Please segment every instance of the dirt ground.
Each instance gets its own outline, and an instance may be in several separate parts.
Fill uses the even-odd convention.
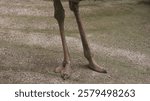
[[[107,74],[103,74],[95,72],[91,70],[86,67],[87,61],[84,57],[81,42],[74,17],[72,13],[69,9],[67,2],[63,2],[66,12],[65,27],[66,37],[70,52],[73,72],[71,78],[67,80],[63,80],[59,74],[54,73],[54,69],[61,63],[63,58],[63,54],[59,32],[56,20],[53,17],[53,3],[49,0],[0,0],[0,83],[45,83],[67,83],[71,84],[78,83],[90,83],[94,84],[105,83],[150,83],[150,12],[150,5],[144,2],[139,2],[142,0],[116,0],[90,1],[85,1],[81,2],[80,7],[81,16],[83,20],[85,29],[95,59],[101,66],[105,67],[108,72]]]

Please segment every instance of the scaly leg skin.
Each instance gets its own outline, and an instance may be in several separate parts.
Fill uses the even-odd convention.
[[[76,1],[76,2],[72,0],[69,0],[69,6],[71,10],[71,12],[72,10],[75,16],[79,31],[81,38],[82,43],[84,52],[84,56],[86,57],[89,62],[89,63],[88,67],[93,70],[100,73],[107,73],[106,70],[101,67],[94,61],[90,48],[88,43],[86,34],[83,28],[82,22],[80,17],[79,10],[79,4],[80,0]]]
[[[55,71],[55,72],[60,73],[61,73],[63,79],[68,79],[70,77],[71,73],[70,61],[70,57],[67,44],[64,31],[64,26],[65,12],[62,4],[60,0],[53,0],[54,4],[54,16],[56,19],[58,23],[59,27],[60,34],[63,48],[64,56],[64,60],[61,66],[57,67]]]

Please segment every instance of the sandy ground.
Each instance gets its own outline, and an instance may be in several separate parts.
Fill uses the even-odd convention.
[[[48,1],[38,0],[8,0],[1,0],[0,3],[0,66],[0,83],[150,83],[150,55],[149,51],[150,47],[148,46],[144,51],[132,48],[127,48],[129,47],[127,44],[126,48],[123,48],[124,44],[116,47],[112,44],[113,45],[104,45],[109,43],[98,44],[101,42],[98,38],[99,35],[90,35],[94,32],[91,30],[87,30],[90,44],[92,51],[95,55],[96,61],[108,70],[108,74],[102,74],[92,71],[86,67],[87,62],[83,55],[82,46],[77,30],[77,26],[71,22],[66,25],[66,34],[71,32],[76,34],[71,34],[66,36],[67,41],[70,51],[72,59],[72,65],[73,71],[72,75],[70,79],[66,80],[61,79],[60,75],[53,72],[55,68],[61,63],[63,56],[62,47],[57,24],[53,16],[53,7],[52,2]],[[101,9],[102,11],[106,7],[114,8],[114,4],[111,2],[105,2],[103,6],[104,8],[99,6],[103,4],[96,6],[86,6],[86,2],[81,4],[81,12],[84,12],[82,16],[86,14],[92,15],[93,11]],[[71,20],[73,16],[71,12],[68,10],[68,6],[66,2],[62,4],[65,6],[66,10],[67,21]],[[150,32],[150,23],[146,23],[146,27],[143,23],[144,29],[145,29],[143,33],[147,33]],[[95,27],[87,21],[84,17],[86,28],[89,29],[94,29]],[[133,4],[136,2],[128,2],[125,0],[127,2],[117,2],[116,6],[129,3]],[[143,40],[149,40],[149,36]],[[123,8],[123,10],[128,10],[128,8]],[[91,22],[94,24],[99,22]],[[149,44],[149,41],[145,41],[148,43],[145,45]],[[129,26],[133,29],[135,27]],[[147,7],[142,9],[148,9]],[[107,26],[107,23],[103,26]],[[101,34],[100,37],[104,37]],[[142,43],[140,42],[140,38],[138,43]],[[71,23],[72,26],[68,25]],[[123,31],[119,33],[124,33]],[[142,47],[139,46],[141,50]]]

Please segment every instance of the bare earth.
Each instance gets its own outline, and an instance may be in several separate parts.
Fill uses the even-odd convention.
[[[150,5],[138,2],[141,0],[115,0],[117,1],[108,0],[92,2],[86,1],[81,2],[81,13],[92,51],[95,55],[94,59],[95,58],[98,64],[106,68],[108,72],[107,74],[103,74],[95,72],[91,70],[86,67],[87,61],[84,57],[82,47],[81,41],[79,36],[76,23],[73,15],[71,11],[69,11],[68,4],[67,2],[62,2],[66,10],[66,21],[65,25],[66,31],[66,36],[72,60],[72,68],[73,70],[71,78],[67,80],[62,79],[59,74],[54,73],[54,69],[62,62],[63,56],[62,48],[57,23],[53,16],[53,3],[48,0],[1,0],[0,3],[0,83],[150,83],[150,18]]]

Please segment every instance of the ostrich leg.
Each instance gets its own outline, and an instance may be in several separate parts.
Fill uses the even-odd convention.
[[[60,0],[53,0],[54,4],[54,11],[55,9],[54,14],[54,16],[56,19],[58,23],[61,37],[63,49],[64,55],[64,59],[62,65],[61,65],[55,69],[55,72],[60,73],[61,73],[62,78],[65,79],[69,78],[71,73],[70,61],[70,57],[66,41],[64,33],[64,25],[65,13],[64,9]]]
[[[71,11],[73,11],[74,14],[78,25],[78,27],[80,34],[82,42],[84,52],[84,56],[86,57],[89,62],[89,63],[88,67],[93,70],[101,73],[106,73],[106,70],[101,67],[95,62],[91,53],[91,50],[90,50],[88,42],[86,36],[85,32],[82,25],[81,19],[79,13],[79,2],[82,0],[69,0],[69,4]]]

